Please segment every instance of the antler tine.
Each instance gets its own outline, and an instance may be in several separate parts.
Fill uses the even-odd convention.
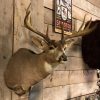
[[[49,25],[47,25],[46,36],[49,37],[48,33],[49,31]]]
[[[74,37],[83,36],[88,34],[91,33],[92,31],[95,30],[96,27],[98,26],[96,25],[90,28],[90,26],[92,21],[92,18],[89,20],[89,22],[87,26],[84,28],[84,30],[81,30],[84,25],[85,22],[85,16],[83,22],[81,26],[77,32],[75,31],[75,32],[72,32],[72,35],[70,35],[69,36],[68,35],[65,37],[65,39],[74,38]],[[86,15],[85,15],[86,16]]]
[[[25,27],[29,29],[30,30],[43,38],[44,38],[44,39],[48,45],[52,42],[51,41],[50,38],[45,35],[42,33],[38,31],[33,29],[28,19],[29,19],[30,13],[30,11],[27,11],[26,14],[24,21],[24,23]]]
[[[88,25],[84,28],[87,29],[90,27],[90,26],[92,22],[92,16],[91,18]]]
[[[64,39],[64,26],[65,25],[61,24],[62,32],[61,37],[61,41],[63,44],[65,40]]]
[[[30,3],[27,8],[26,10],[25,8],[26,14],[28,12],[31,6],[31,3]]]
[[[82,24],[79,29],[78,32],[81,31],[81,30],[84,25],[86,17],[86,14],[85,14]]]

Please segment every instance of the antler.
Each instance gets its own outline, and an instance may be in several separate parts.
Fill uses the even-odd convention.
[[[48,27],[47,28],[47,32],[46,33],[47,35],[44,35],[44,34],[38,31],[33,29],[31,24],[30,23],[29,19],[30,15],[30,11],[27,11],[26,14],[24,21],[24,23],[25,27],[29,29],[30,30],[43,38],[44,38],[44,39],[47,43],[49,46],[52,42],[53,41],[49,39],[51,38],[48,37]]]
[[[94,30],[95,30],[95,29],[97,25],[96,25],[91,28],[90,26],[92,21],[92,17],[88,23],[88,25],[83,29],[85,30],[82,30],[83,26],[84,26],[85,22],[86,15],[85,14],[83,21],[83,22],[78,31],[76,31],[72,32],[72,35],[68,35],[64,38],[67,39],[72,38],[80,36],[82,36],[86,35],[90,33]]]
[[[64,32],[64,26],[65,25],[61,24],[62,32],[61,36],[61,40],[60,40],[63,45],[65,43]]]

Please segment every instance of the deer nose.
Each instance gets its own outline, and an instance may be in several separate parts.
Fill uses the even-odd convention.
[[[59,60],[62,61],[67,61],[67,57],[63,52],[63,54],[60,58]]]
[[[62,55],[63,61],[67,61],[67,56],[64,54]]]

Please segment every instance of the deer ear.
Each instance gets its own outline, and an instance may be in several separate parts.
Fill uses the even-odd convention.
[[[44,51],[48,48],[48,45],[43,41],[44,40],[38,37],[32,36],[31,40],[34,45],[38,48]]]
[[[68,50],[70,48],[75,41],[75,39],[67,39],[65,42],[65,46]]]

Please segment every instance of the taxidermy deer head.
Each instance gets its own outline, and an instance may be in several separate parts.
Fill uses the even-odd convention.
[[[61,40],[58,41],[52,40],[47,36],[49,35],[44,35],[44,34],[40,32],[33,29],[31,25],[29,20],[30,16],[30,12],[29,10],[26,14],[24,21],[24,23],[26,27],[27,28],[41,37],[42,37],[42,39],[47,45],[46,49],[42,48],[44,49],[42,53],[38,54],[37,54],[30,50],[25,48],[21,48],[15,53],[14,54],[9,61],[6,69],[4,73],[4,76],[5,82],[8,88],[12,89],[16,94],[21,95],[27,92],[32,85],[34,85],[41,80],[51,73],[56,66],[62,62],[67,61],[67,57],[65,53],[65,50],[72,44],[74,36],[75,37],[76,37],[88,34],[89,33],[93,30],[94,30],[95,27],[92,27],[90,30],[89,26],[91,22],[90,20],[90,22],[84,30],[81,30],[84,24],[85,20],[85,18],[78,32],[72,32],[72,35],[64,35],[63,25],[62,24],[62,29]],[[48,34],[48,27],[47,29],[47,34]]]

